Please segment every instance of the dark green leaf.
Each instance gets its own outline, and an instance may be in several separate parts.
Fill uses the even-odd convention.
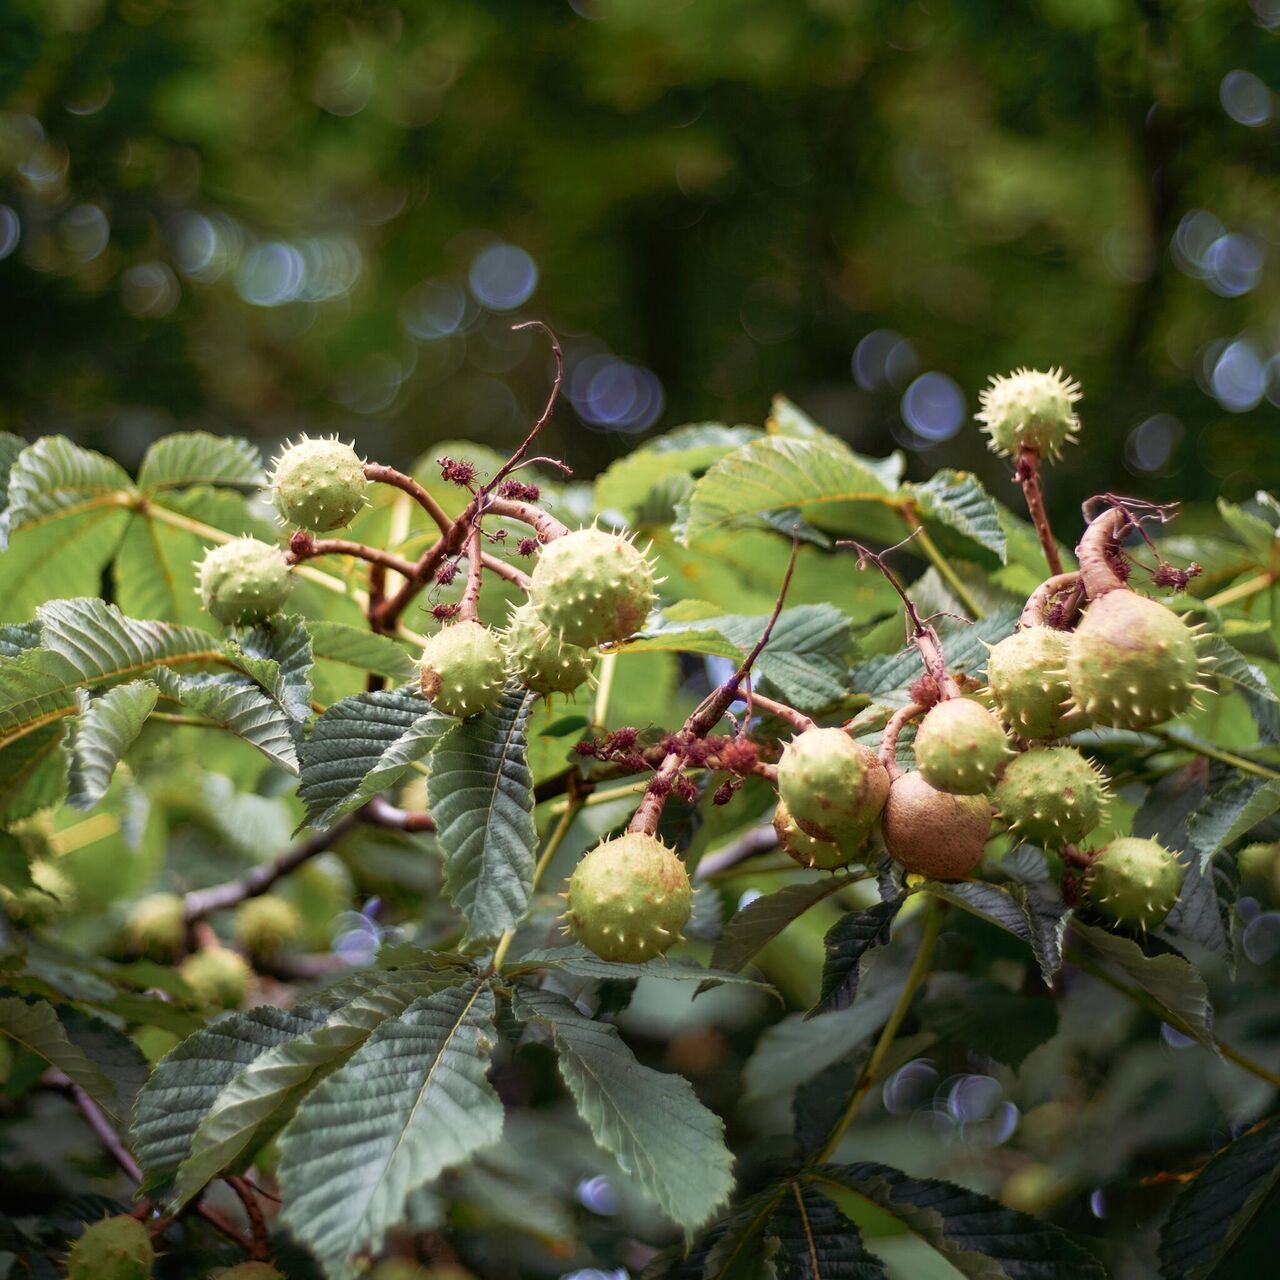
[[[958,975],[945,974],[934,977],[921,1010],[922,1023],[944,1040],[959,1044],[976,1053],[1017,1069],[1028,1055],[1056,1033],[1058,1025],[1057,1007],[1052,999],[1021,994],[989,980],[971,980]]]
[[[774,893],[757,898],[728,920],[712,954],[710,968],[730,972],[739,971],[769,942],[812,906],[836,892],[848,883],[848,879],[838,874],[788,885]]]
[[[786,1188],[766,1229],[768,1234],[776,1240],[778,1248],[772,1260],[779,1280],[887,1280],[887,1274],[879,1260],[865,1250],[861,1234],[855,1225],[847,1220],[833,1201],[809,1185],[791,1181]]]
[[[856,996],[863,963],[868,954],[889,942],[894,921],[905,900],[899,897],[843,916],[827,933],[824,940],[825,956],[819,1000],[808,1013],[807,1017],[848,1007]]]
[[[370,672],[401,682],[412,680],[417,672],[413,660],[398,643],[391,639],[348,624],[309,619],[307,625],[311,635],[314,657],[342,664],[361,671]]]

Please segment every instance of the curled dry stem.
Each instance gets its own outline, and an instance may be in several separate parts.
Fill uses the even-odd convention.
[[[919,703],[912,702],[895,712],[884,729],[879,750],[879,757],[892,783],[902,774],[897,759],[897,743],[904,727],[923,713],[927,709]]]

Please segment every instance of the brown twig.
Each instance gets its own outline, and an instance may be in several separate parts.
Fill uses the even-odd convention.
[[[800,732],[816,727],[816,722],[810,717],[785,704],[753,691],[750,696],[754,707],[785,721]]]
[[[228,1176],[225,1181],[238,1197],[244,1209],[251,1231],[251,1247],[249,1251],[250,1258],[255,1261],[268,1261],[271,1257],[270,1237],[264,1215],[252,1188],[245,1178],[237,1176]]]
[[[1040,475],[1040,455],[1038,450],[1023,447],[1018,452],[1015,459],[1015,482],[1021,485],[1028,510],[1038,535],[1051,574],[1060,575],[1063,571],[1060,553],[1049,520],[1044,503]]]
[[[385,550],[345,539],[317,539],[303,531],[298,531],[291,540],[285,560],[293,564],[324,555],[337,555],[358,558],[376,566],[396,572],[407,578],[414,574],[416,568],[413,563]]]
[[[563,383],[564,368],[563,353],[554,332],[542,321],[532,320],[512,325],[513,331],[520,331],[533,328],[541,329],[549,339],[555,360],[556,372],[544,410],[521,444],[502,467],[495,474],[485,487],[486,490],[494,488],[523,462],[532,445],[552,415]]]
[[[1081,581],[1079,572],[1070,572],[1051,577],[1042,583],[1029,597],[1019,620],[1019,626],[1023,628],[1046,625],[1048,605],[1055,596],[1078,587]]]
[[[531,503],[516,499],[489,497],[485,503],[484,511],[499,516],[517,520],[533,528],[540,542],[544,543],[566,535],[570,531],[567,526],[541,508]]]
[[[750,859],[769,853],[778,848],[779,840],[777,833],[770,823],[749,830],[728,845],[714,853],[704,856],[699,862],[693,876],[695,880],[706,880]]]
[[[477,622],[479,617],[479,603],[483,580],[483,556],[480,544],[480,532],[478,522],[472,529],[467,539],[466,550],[468,561],[468,575],[458,614],[459,620]]]
[[[530,577],[515,566],[508,563],[489,553],[482,553],[481,558],[484,568],[516,586],[526,593],[530,591],[532,584]]]
[[[415,479],[383,464],[366,463],[364,467],[364,474],[370,481],[388,484],[398,488],[411,496],[428,514],[442,532],[448,529],[452,522],[448,516],[431,495]]]
[[[904,727],[927,709],[922,705],[912,702],[895,712],[888,722],[883,732],[879,750],[879,756],[891,782],[900,776],[901,770],[897,760],[897,742]]]

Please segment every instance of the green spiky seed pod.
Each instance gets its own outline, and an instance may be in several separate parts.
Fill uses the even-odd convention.
[[[1079,384],[1057,368],[1044,372],[1022,368],[1008,375],[990,378],[991,386],[979,392],[980,410],[976,416],[989,436],[989,446],[993,452],[1006,456],[1027,449],[1050,458],[1059,456],[1065,444],[1075,441],[1080,423],[1073,406],[1081,398]]]
[[[126,1214],[103,1219],[88,1226],[71,1247],[66,1260],[66,1274],[69,1280],[148,1280],[155,1260],[155,1252],[145,1226],[138,1220]]]
[[[475,621],[465,620],[446,627],[426,641],[419,665],[422,692],[436,709],[448,715],[464,718],[476,716],[496,706],[501,699],[504,683],[506,663],[500,641],[488,628]]]
[[[921,721],[914,742],[914,751],[918,769],[930,786],[957,795],[978,795],[987,790],[1013,753],[1004,729],[995,715],[977,702],[963,698],[954,698],[936,704]]]
[[[784,748],[778,766],[778,787],[782,801],[800,829],[815,839],[854,851],[869,835],[885,803],[889,788],[889,776],[875,753],[838,728],[816,728],[801,733]]]
[[[1236,862],[1241,882],[1242,891],[1272,905],[1280,902],[1280,842],[1248,844],[1236,853]]]
[[[772,821],[780,843],[785,852],[801,866],[812,869],[833,870],[846,866],[858,857],[860,843],[851,846],[847,844],[842,845],[816,839],[802,830],[796,822],[783,801],[779,800]]]
[[[1117,922],[1146,929],[1160,925],[1177,901],[1185,873],[1178,857],[1154,840],[1135,837],[1121,837],[1108,844],[1092,858],[1084,877],[1085,893],[1098,911]]]
[[[1090,603],[1071,641],[1067,655],[1067,676],[1077,704],[1095,725],[1134,730],[1151,727],[1182,713],[1191,703],[1197,685],[1198,659],[1194,635],[1182,619],[1162,604],[1128,590],[1113,590]]]
[[[909,771],[894,779],[881,818],[881,831],[886,848],[892,857],[910,872],[938,880],[956,880],[968,875],[980,862],[992,825],[991,807],[985,797],[949,793],[935,789],[917,771]]]
[[[202,1002],[215,1008],[234,1009],[242,1003],[247,993],[251,970],[244,958],[234,951],[221,946],[211,946],[188,956],[178,967],[178,973]]]
[[[1010,635],[992,647],[988,657],[987,674],[989,686],[999,714],[1006,724],[1020,736],[1032,740],[1064,737],[1088,725],[1087,717],[1071,704],[1071,689],[1066,676],[1066,656],[1070,641],[1069,633],[1042,626],[1031,626]]]
[[[0,901],[10,919],[32,927],[44,925],[70,914],[76,907],[78,896],[76,885],[57,864],[39,857],[30,863],[29,872],[33,887],[15,890],[0,887]]]
[[[281,609],[289,596],[292,580],[284,553],[280,548],[251,537],[242,537],[209,549],[199,566],[200,593],[203,606],[217,621],[230,625],[259,623]]]
[[[543,623],[532,603],[528,600],[513,611],[507,630],[502,635],[502,642],[511,675],[527,688],[542,694],[571,693],[592,676],[596,659],[595,651],[562,641]]]
[[[1108,797],[1104,778],[1094,765],[1076,749],[1069,747],[1039,747],[1027,751],[1010,762],[995,789],[994,796],[998,813],[1016,836],[1050,847],[1078,842],[1095,829],[1103,817]]]
[[[286,1280],[280,1271],[269,1264],[262,1262],[245,1262],[226,1270],[216,1273],[216,1280]]]
[[[650,834],[628,833],[598,845],[581,859],[569,880],[565,919],[572,936],[601,958],[616,962],[639,963],[666,952],[677,940],[692,911],[692,888],[684,865],[674,852]]]
[[[362,461],[352,447],[334,439],[305,438],[287,447],[275,461],[270,478],[278,511],[285,522],[306,530],[323,533],[347,526],[365,505],[368,485]]]
[[[302,920],[297,908],[290,902],[273,894],[267,894],[247,899],[238,906],[233,919],[232,932],[236,942],[253,956],[272,956],[297,940],[302,928]]]
[[[627,638],[642,627],[655,600],[652,567],[629,539],[594,528],[585,528],[556,539],[543,548],[533,572],[530,599],[543,623],[565,642],[585,648]]]
[[[142,898],[131,907],[125,920],[125,935],[128,946],[133,950],[154,959],[161,960],[172,959],[183,947],[186,936],[185,904],[180,896],[170,893],[155,893]]]

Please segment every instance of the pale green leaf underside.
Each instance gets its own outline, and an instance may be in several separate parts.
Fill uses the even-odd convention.
[[[379,1249],[387,1230],[403,1220],[409,1195],[502,1136],[504,1107],[486,1077],[496,1037],[493,994],[486,984],[471,984],[418,999],[401,1015],[383,1023],[349,1060],[307,1097],[280,1136],[280,1182],[285,1208],[281,1218],[317,1254],[335,1280],[354,1275],[354,1255]]]

